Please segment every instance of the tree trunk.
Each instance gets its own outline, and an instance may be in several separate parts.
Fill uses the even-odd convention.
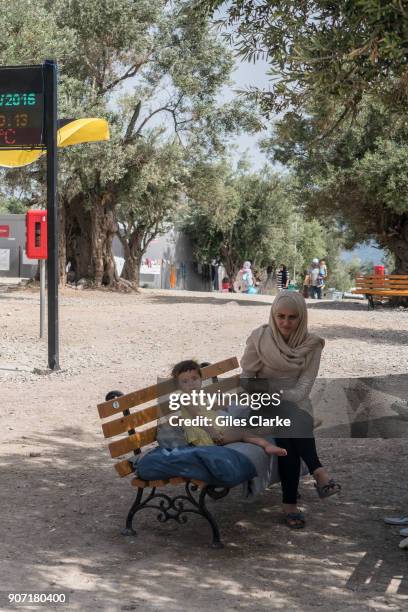
[[[63,199],[59,208],[59,226],[58,265],[59,285],[65,285],[67,280],[66,265],[67,265],[66,248],[66,233],[65,229],[66,215],[66,203]]]
[[[408,240],[406,243],[397,245],[389,244],[389,249],[395,257],[395,267],[392,274],[408,275]]]
[[[235,260],[228,246],[224,245],[221,248],[221,260],[224,267],[229,280],[233,282],[240,268],[239,264]]]
[[[142,237],[132,234],[130,238],[123,236],[120,237],[124,250],[124,254],[125,262],[122,271],[121,277],[133,284],[135,288],[138,288],[140,283],[140,267],[143,255],[142,242]]]
[[[71,269],[75,274],[75,279],[86,278],[96,286],[114,286],[117,280],[114,260],[112,252],[112,242],[118,228],[115,218],[115,204],[113,194],[107,191],[103,193],[92,193],[89,198],[82,192],[68,202],[66,214],[66,247],[67,261],[71,263]]]
[[[400,221],[399,234],[394,237],[389,238],[386,246],[395,257],[395,269],[393,270],[393,274],[408,275],[408,215],[403,215]],[[395,305],[399,305],[408,306],[408,298],[395,296],[391,301]]]

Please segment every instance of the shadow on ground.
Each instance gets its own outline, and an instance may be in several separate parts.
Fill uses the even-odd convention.
[[[211,511],[216,515],[226,547],[219,552],[209,548],[210,531],[207,523],[195,516],[185,525],[173,523],[159,524],[155,517],[158,511],[146,510],[136,516],[137,537],[122,537],[120,531],[134,494],[129,481],[116,476],[100,436],[93,436],[78,428],[56,428],[50,436],[36,435],[14,441],[22,447],[17,451],[7,452],[7,444],[3,445],[1,460],[1,484],[3,503],[1,533],[4,580],[10,590],[64,590],[70,592],[70,609],[143,610],[210,610],[214,608],[255,610],[268,609],[313,610],[317,601],[329,610],[361,609],[367,599],[408,595],[406,552],[398,549],[396,530],[383,524],[382,515],[401,510],[401,498],[407,486],[396,476],[407,471],[407,451],[401,442],[392,440],[393,447],[401,445],[391,464],[387,455],[391,441],[342,441],[336,447],[332,440],[320,442],[323,460],[331,467],[343,484],[343,496],[320,502],[309,481],[302,486],[302,497],[307,507],[308,525],[304,531],[290,531],[281,523],[279,486],[267,491],[253,504],[242,502],[237,487],[223,500],[210,504]],[[29,458],[27,448],[36,448],[40,455]]]
[[[333,310],[348,311],[352,310],[355,311],[367,311],[368,307],[366,301],[360,301],[362,302],[343,300],[339,301],[333,300],[322,300],[317,302],[308,301],[308,309],[323,310],[335,311]]]
[[[397,329],[382,329],[378,330],[368,327],[337,325],[334,324],[329,326],[323,325],[318,327],[318,334],[327,339],[334,339],[343,338],[353,340],[358,340],[373,344],[402,345],[406,346],[408,343],[408,331]]]
[[[186,304],[190,303],[195,304],[225,305],[233,303],[239,306],[259,306],[266,305],[271,306],[272,300],[266,301],[268,300],[237,298],[234,293],[227,296],[229,297],[220,297],[225,295],[218,293],[219,297],[202,296],[204,297],[196,296],[192,296],[185,294],[181,296],[169,295],[154,295],[150,294],[146,300],[152,303],[163,304]]]

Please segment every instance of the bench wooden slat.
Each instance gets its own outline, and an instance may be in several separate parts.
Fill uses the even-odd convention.
[[[184,484],[182,483],[186,482],[186,479],[182,477],[173,477],[169,479],[169,483],[173,485]]]
[[[383,291],[408,291],[408,287],[389,287],[381,286],[383,287],[377,286],[373,286],[371,287],[367,286],[363,286],[355,289],[355,292],[358,288],[358,290],[365,291],[376,291],[374,290]]]
[[[355,288],[354,291],[361,290],[361,291],[372,290],[379,290],[390,291],[394,290],[407,291],[408,289],[408,285],[398,287],[378,286],[372,285],[374,286],[362,285]]]
[[[168,394],[177,389],[177,383],[173,378],[145,388],[122,396],[109,401],[98,404],[98,410],[100,418],[106,418],[128,409],[142,404]],[[239,367],[237,358],[233,357],[205,367],[201,371],[203,379],[211,378],[235,369]]]
[[[352,291],[352,293],[363,294],[377,295],[390,296],[408,296],[408,290],[402,290],[370,289],[364,288],[364,289]]]
[[[119,462],[114,465],[115,469],[121,478],[129,475],[133,473],[132,465],[131,464],[129,460],[124,460]]]
[[[376,281],[358,282],[356,283],[356,287],[397,287],[395,288],[404,287],[408,287],[408,280],[406,281]]]
[[[155,399],[161,395],[165,395],[177,389],[176,380],[170,379],[165,381],[134,392],[130,393],[109,401],[97,405],[100,418],[105,418],[119,413],[129,409],[129,408],[137,406]]]
[[[114,442],[110,443],[108,447],[112,458],[115,458],[147,445],[155,441],[157,432],[157,427],[154,427],[131,435]]]
[[[145,481],[137,478],[134,478],[131,482],[132,486],[134,486],[140,488],[145,488],[149,486],[149,481]]]
[[[399,279],[404,280],[408,280],[408,275],[402,275],[396,274],[394,275],[390,274],[386,274],[384,275],[364,275],[356,276],[356,279],[364,279],[362,280],[369,279],[394,279],[398,280]]]
[[[404,289],[408,288],[408,281],[403,283],[402,282],[396,283],[377,283],[373,282],[367,283],[359,283],[355,286],[358,288],[364,287],[371,288],[393,288],[397,289],[401,288]]]
[[[239,368],[239,364],[236,357],[232,357],[210,365],[205,367],[201,371],[203,380],[204,379],[212,378],[225,373],[235,369]]]
[[[157,406],[152,406],[118,419],[112,420],[102,424],[102,427],[105,438],[112,437],[128,431],[132,429],[155,420],[159,417],[170,413],[169,401],[166,401]],[[223,392],[239,387],[240,381],[240,374],[222,379],[217,382],[209,385],[204,388],[205,392],[210,393],[219,390]]]
[[[116,436],[131,429],[141,426],[157,419],[160,414],[158,406],[154,406],[143,409],[126,417],[106,422],[102,424],[102,428],[105,438]]]
[[[200,487],[204,487],[207,483],[203,481],[199,480],[191,479],[180,477],[174,477],[167,480],[146,481],[138,478],[134,478],[131,482],[132,486],[140,488],[153,487],[160,487],[168,485],[166,484],[176,485],[183,484],[189,482],[195,484]]]
[[[169,480],[167,479],[165,480],[158,480],[148,481],[150,487],[160,487],[169,484]]]

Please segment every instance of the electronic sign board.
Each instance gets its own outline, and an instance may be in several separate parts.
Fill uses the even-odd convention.
[[[45,144],[44,133],[44,96],[43,65],[37,66],[0,67],[0,149],[44,148]]]

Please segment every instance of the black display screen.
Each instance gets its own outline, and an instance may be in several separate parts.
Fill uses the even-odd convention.
[[[44,111],[43,70],[42,66],[0,67],[0,149],[19,148],[37,148],[44,146]]]

